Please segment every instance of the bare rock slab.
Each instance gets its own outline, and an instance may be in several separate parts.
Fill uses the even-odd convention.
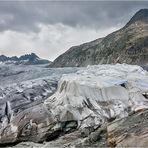
[[[120,120],[113,123],[107,127],[108,141],[108,145],[111,147],[147,147],[148,145],[148,110],[144,110],[146,111],[141,111],[134,114],[125,118]]]

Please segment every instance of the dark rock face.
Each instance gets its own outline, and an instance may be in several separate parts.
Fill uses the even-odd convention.
[[[52,134],[52,128],[54,125],[54,120],[47,109],[41,104],[36,106],[35,106],[25,110],[19,114],[3,129],[2,128],[0,143],[3,144],[11,143],[15,142],[24,141],[29,141],[40,142],[44,140],[45,140],[48,135]]]
[[[4,56],[6,55],[1,55],[0,57],[0,61],[3,62],[8,60],[8,57]]]
[[[21,143],[15,146],[16,147],[21,147],[25,148],[30,147],[34,148],[38,147],[42,148],[55,147],[59,147],[63,148],[68,147],[77,147],[75,148],[84,147],[147,147],[148,143],[148,134],[147,136],[148,130],[148,126],[147,128],[148,120],[148,110],[142,110],[135,113],[134,113],[128,117],[109,123],[96,129],[92,131],[84,137],[82,133],[82,131],[78,130],[75,131],[61,136],[55,140],[53,141],[46,142],[42,144],[30,143],[32,142]]]
[[[147,65],[148,63],[148,41],[147,43],[148,37],[148,9],[143,9],[139,11],[138,11],[128,23],[124,27],[117,31],[112,33],[105,37],[94,41],[77,46],[71,48],[63,54],[58,57],[50,66],[52,67],[79,66],[84,66],[96,64],[100,64],[119,63],[124,63],[140,65]]]
[[[11,57],[7,57],[3,55],[0,56],[0,62],[3,62],[7,64],[14,64],[18,65],[20,64],[29,65],[44,64],[49,64],[50,62],[50,61],[43,59],[39,58],[35,53],[30,53],[32,54],[28,54],[18,57],[15,56]]]
[[[126,27],[130,25],[139,21],[143,22],[148,23],[148,9],[142,9],[138,11],[131,19],[127,24]]]
[[[22,143],[18,144],[18,148],[19,146],[23,147],[32,146],[33,148],[39,146],[40,148],[57,147],[63,147],[61,148],[70,147],[147,147],[148,143],[148,136],[147,134],[148,130],[147,126],[148,120],[148,110],[142,110],[133,114],[128,117],[110,123],[98,128],[93,131],[92,131],[84,137],[82,133],[83,132],[79,130],[69,133],[63,135],[53,141],[46,142],[43,144],[28,143]]]

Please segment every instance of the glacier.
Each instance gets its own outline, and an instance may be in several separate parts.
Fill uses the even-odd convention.
[[[99,65],[77,68],[48,68],[39,65],[37,66],[12,66],[1,65],[0,68],[1,69],[0,76],[1,81],[0,86],[0,144],[7,144],[25,141],[40,142],[53,140],[62,135],[71,134],[77,139],[77,133],[83,142],[84,139],[81,133],[88,136],[91,131],[95,131],[110,123],[115,120],[117,121],[130,115],[140,111],[146,110],[148,107],[148,72],[139,66],[123,64],[109,65]]]
[[[72,74],[64,74],[60,80],[58,84],[57,91],[53,95],[46,99],[44,103],[47,107],[52,113],[57,122],[76,121],[78,122],[78,127],[82,128],[89,127],[97,127],[108,121],[110,121],[128,116],[130,114],[139,110],[148,108],[148,101],[145,94],[148,94],[148,72],[144,70],[140,67],[135,65],[119,64],[114,65],[103,65],[89,66]]]

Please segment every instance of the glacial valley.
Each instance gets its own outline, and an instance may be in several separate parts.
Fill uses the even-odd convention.
[[[0,145],[8,147],[40,147],[44,148],[49,147],[83,147],[87,146],[91,147],[102,146],[104,147],[133,146],[137,141],[136,146],[146,146],[148,139],[148,129],[146,125],[148,121],[147,114],[148,116],[148,72],[141,67],[136,65],[120,64],[110,65],[112,64],[100,65],[96,65],[78,68],[74,67],[64,68],[49,68],[45,65],[9,65],[1,64],[0,67]]]

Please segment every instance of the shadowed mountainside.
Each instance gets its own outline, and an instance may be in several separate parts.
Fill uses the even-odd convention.
[[[148,37],[148,9],[142,9],[138,11],[124,27],[117,31],[112,33],[105,37],[100,39],[77,46],[72,47],[67,51],[63,54],[61,55],[57,58],[55,60],[51,65],[51,67],[61,67],[80,66],[84,66],[96,64],[100,64],[119,63],[124,63],[142,65],[147,65],[148,63],[148,41],[147,43]]]

